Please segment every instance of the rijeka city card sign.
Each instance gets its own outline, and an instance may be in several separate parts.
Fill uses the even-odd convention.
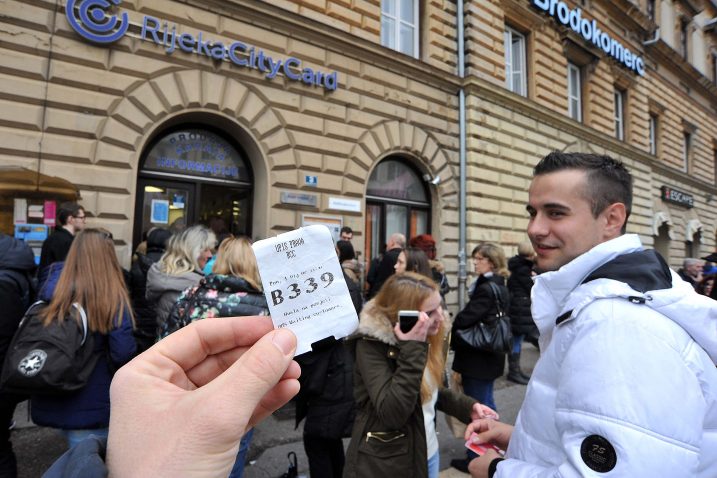
[[[190,54],[207,57],[219,61],[227,61],[236,66],[256,70],[270,80],[280,76],[330,91],[336,90],[338,86],[338,75],[336,71],[326,72],[303,65],[301,60],[295,57],[281,58],[273,57],[264,50],[241,41],[225,42],[211,38],[206,32],[181,31],[180,26],[145,14],[139,26],[139,39],[152,42],[164,48],[168,56],[178,50]],[[108,45],[121,39],[129,31],[130,21],[128,13],[120,9],[121,0],[67,0],[65,9],[66,17],[71,27],[82,37],[90,42],[102,45]]]
[[[266,298],[275,328],[290,328],[298,336],[297,355],[312,350],[312,344],[328,337],[341,338],[353,333],[358,325],[358,319],[336,253],[332,237],[328,227],[321,225],[313,225],[278,235],[273,238],[258,241],[253,245]]]

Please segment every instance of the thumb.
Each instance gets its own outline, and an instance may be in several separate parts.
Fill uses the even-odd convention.
[[[260,421],[290,400],[299,390],[298,380],[291,378],[282,379],[292,362],[297,342],[294,333],[286,329],[277,329],[267,334],[259,340],[219,377],[209,384],[209,395],[220,394],[227,398],[235,414],[237,409],[248,422],[247,428]]]

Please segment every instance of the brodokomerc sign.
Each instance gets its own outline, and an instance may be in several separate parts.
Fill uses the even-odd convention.
[[[641,57],[633,53],[606,33],[601,31],[597,26],[596,20],[590,21],[582,17],[582,11],[580,8],[570,9],[565,2],[557,0],[532,0],[532,4],[555,18],[564,25],[569,26],[572,30],[581,35],[589,42],[591,42],[596,46],[625,66],[643,76],[645,75],[644,63]]]
[[[172,54],[177,48],[188,53],[194,53],[219,60],[229,60],[236,65],[256,69],[265,74],[267,79],[273,79],[281,71],[289,80],[300,81],[306,84],[316,86],[322,86],[327,90],[336,90],[338,82],[337,72],[326,73],[306,67],[302,69],[300,60],[294,57],[283,59],[274,59],[252,46],[236,41],[227,46],[218,41],[204,40],[202,31],[196,36],[189,33],[178,33],[176,23],[170,30],[167,21],[162,25],[159,19],[149,16],[144,16],[140,39],[145,40],[149,39],[159,45],[164,46],[167,54]]]

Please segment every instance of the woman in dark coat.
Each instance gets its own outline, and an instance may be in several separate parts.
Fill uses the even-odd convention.
[[[487,352],[472,348],[456,337],[455,330],[470,328],[482,321],[494,319],[497,312],[497,303],[489,282],[495,283],[500,291],[502,302],[507,311],[509,302],[509,294],[504,282],[507,274],[505,256],[501,247],[491,243],[482,243],[473,250],[472,256],[478,278],[468,304],[456,315],[453,327],[453,345],[455,352],[452,370],[461,374],[464,393],[494,409],[496,407],[493,395],[494,380],[504,374],[505,354]]]
[[[533,263],[532,259],[534,252],[530,242],[524,242],[518,245],[518,254],[508,261],[508,268],[511,274],[508,280],[507,284],[510,295],[510,303],[509,314],[511,321],[511,329],[513,336],[513,348],[509,360],[509,371],[507,379],[520,384],[527,384],[530,376],[523,373],[520,367],[520,358],[522,342],[526,336],[537,338],[538,334],[537,327],[532,319],[531,310],[531,300],[530,296],[533,283]]]
[[[416,273],[408,272],[401,274],[395,274],[386,281],[375,298],[367,303],[362,311],[357,332],[349,341],[355,356],[354,373],[354,395],[358,406],[346,459],[344,478],[404,477],[423,478],[437,478],[439,473],[439,456],[435,420],[437,408],[465,422],[471,419],[489,416],[498,417],[493,411],[467,396],[442,387],[442,379],[445,362],[442,345],[445,339],[445,320],[441,305],[442,300],[437,286],[431,279]],[[398,310],[414,310],[419,312],[419,319],[408,332],[403,332],[398,323]]]
[[[33,396],[31,403],[32,420],[36,424],[60,429],[72,447],[91,434],[107,437],[110,412],[110,385],[114,371],[120,367],[134,356],[136,348],[133,332],[133,320],[131,306],[122,270],[117,259],[111,235],[98,229],[86,229],[74,239],[55,289],[48,292],[53,299],[41,313],[45,323],[78,316],[73,304],[78,303],[86,312],[89,330],[93,333],[94,352],[100,357],[85,387],[69,395],[53,396]]]

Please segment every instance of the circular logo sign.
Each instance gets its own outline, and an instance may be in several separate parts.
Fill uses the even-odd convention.
[[[120,39],[127,32],[129,25],[128,15],[125,11],[121,15],[121,19],[114,15],[107,14],[112,5],[118,6],[122,0],[67,0],[66,7],[66,16],[72,28],[84,38],[95,43],[106,44],[112,43]]]
[[[606,473],[610,471],[616,466],[617,458],[616,451],[610,442],[605,438],[599,435],[590,435],[584,439],[581,445],[581,457],[586,465],[591,469],[600,473]]]
[[[39,373],[45,364],[48,355],[42,350],[36,349],[29,352],[20,362],[18,366],[18,371],[27,377],[33,377]]]

